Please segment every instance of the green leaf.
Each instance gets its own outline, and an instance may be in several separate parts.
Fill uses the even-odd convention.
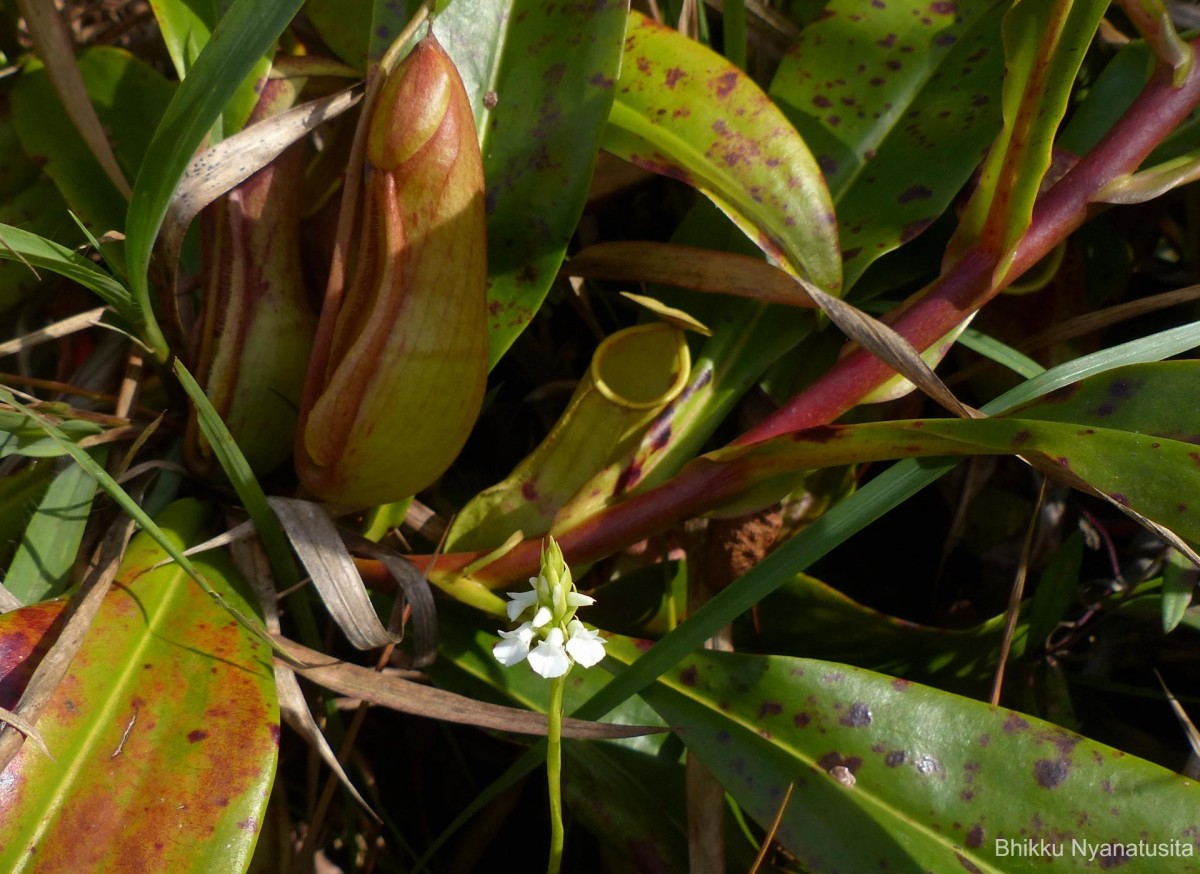
[[[19,545],[28,522],[46,489],[56,476],[56,465],[48,460],[25,466],[0,480],[0,567],[9,567],[13,555]]]
[[[76,282],[92,291],[106,303],[113,307],[128,324],[136,324],[137,318],[133,299],[129,291],[122,283],[81,255],[49,239],[11,225],[0,224],[0,259],[26,262],[36,268],[47,269]]]
[[[1069,423],[1098,424],[1106,428],[1166,437],[1190,443],[1200,442],[1200,411],[1178,402],[1187,392],[1200,389],[1200,365],[1194,359],[1124,366],[1066,386],[1052,393],[1006,411],[1005,416]]]
[[[566,780],[562,788],[572,816],[578,818],[592,834],[620,854],[616,870],[635,870],[628,867],[630,858],[651,859],[658,871],[688,871],[686,808],[684,802],[686,791],[683,769],[673,762],[663,761],[610,744],[567,742],[564,746]],[[749,870],[751,858],[743,851],[743,859],[731,860],[730,870]],[[744,848],[746,843],[730,836],[733,851]],[[636,869],[649,870],[649,865]]]
[[[24,150],[42,165],[73,211],[80,215],[98,233],[125,228],[127,204],[82,140],[61,103],[45,69],[39,69],[18,78],[13,94],[13,115]],[[122,49],[99,45],[80,54],[78,64],[89,97],[107,133],[122,171],[131,179],[140,169],[154,128],[174,93],[174,86],[151,67]]]
[[[218,3],[214,0],[154,0],[152,6],[174,67],[180,80],[185,78],[211,36],[212,31],[225,8],[229,6],[228,0]],[[244,126],[255,106],[272,64],[271,55],[261,58],[233,95],[222,116],[222,131],[217,131],[218,138],[236,132]]]
[[[290,583],[299,578],[285,534],[268,504],[265,493],[232,435],[195,379],[178,358],[174,366],[174,371],[186,393],[196,406],[200,427],[214,454],[255,525],[263,542],[277,579]]]
[[[1040,577],[1034,598],[1029,628],[1029,645],[1032,650],[1039,650],[1045,646],[1048,639],[1076,602],[1084,551],[1084,540],[1081,532],[1076,531],[1071,534],[1057,551]]]
[[[58,442],[47,436],[44,430],[34,418],[7,410],[0,410],[0,458],[17,455],[35,458],[57,457],[65,454],[65,450]],[[73,442],[101,433],[103,429],[96,424],[85,420],[67,419],[59,423],[59,429],[64,436]]]
[[[942,214],[970,177],[1000,126],[999,87],[1004,72],[999,22],[1008,4],[991,0],[961,0],[953,4],[908,0],[892,0],[863,14],[862,0],[835,0],[826,6],[824,15],[804,29],[771,81],[770,93],[807,142],[826,177],[837,207],[847,287],[851,285],[873,261],[916,236]]]
[[[301,0],[236,0],[224,16],[166,110],[150,142],[142,168],[135,183],[126,226],[126,248],[130,282],[141,317],[146,341],[160,360],[166,361],[168,347],[152,312],[148,270],[150,256],[175,188],[197,149],[247,77],[273,45],[302,4]]]
[[[623,0],[606,0],[593,4],[523,0],[451,2],[432,28],[457,66],[474,108],[487,180],[489,305],[489,362],[493,366],[538,311],[554,279],[583,210],[602,133],[611,107],[626,18]]]
[[[0,105],[0,225],[15,225],[42,236],[52,236],[63,233],[70,226],[66,205],[53,182],[25,152],[18,137],[10,103],[7,111]],[[18,263],[0,263],[0,313],[24,299],[29,292],[40,284],[41,280],[28,266]],[[0,236],[0,251],[4,247]]]
[[[1026,379],[1032,378],[1046,370],[1039,363],[994,337],[968,327],[960,334],[957,343],[1005,367]]]
[[[237,624],[175,565],[148,570],[168,557],[145,532],[133,540],[116,579],[73,662],[69,676],[52,697],[37,726],[56,759],[51,761],[27,742],[7,769],[9,788],[0,798],[0,854],[11,871],[35,852],[38,870],[85,871],[150,870],[180,872],[237,871],[246,869],[258,835],[274,775],[279,739],[279,718],[270,651]],[[15,610],[0,618],[0,638],[4,643],[2,706],[11,707],[25,684],[34,651],[52,640],[62,602]],[[193,500],[173,504],[158,519],[177,549],[199,540],[207,509]],[[224,599],[249,613],[253,610],[240,593],[237,573],[228,560],[209,552],[195,564]]]
[[[1085,92],[1081,103],[1073,111],[1057,140],[1058,145],[1076,155],[1084,155],[1096,145],[1128,109],[1147,82],[1154,66],[1150,51],[1144,43],[1133,41],[1121,48]]]
[[[757,606],[752,629],[747,622],[735,625],[737,647],[786,655],[805,655],[905,677],[963,695],[986,695],[997,665],[997,650],[1007,617],[1003,613],[969,629],[947,629],[927,626],[889,616],[854,601],[841,592],[809,576],[800,573]],[[1016,649],[1019,655],[1025,644],[1025,622],[1017,630]]]
[[[366,71],[368,64],[368,48],[371,38],[374,0],[308,0],[304,5],[304,12],[326,45],[343,61],[359,70]]]
[[[11,593],[24,603],[29,604],[62,594],[71,581],[70,577],[90,514],[98,484],[81,468],[72,462],[59,472],[46,491],[25,530],[15,556],[4,577],[4,583]],[[103,464],[108,458],[107,448],[101,447],[93,451],[99,464]]]
[[[1108,4],[1108,0],[1043,0],[1043,2],[1018,2],[1004,18],[1004,37],[1006,68],[1003,92],[1004,128],[990,150],[978,184],[947,251],[947,261],[954,261],[976,245],[998,260],[993,282],[1001,281],[1011,265],[1016,246],[1031,224],[1033,205],[1051,163],[1051,148],[1083,58]]]
[[[186,78],[187,72],[209,39],[213,25],[219,16],[215,0],[193,0],[186,2],[179,0],[152,0],[151,6],[176,74],[180,80]]]
[[[616,96],[603,147],[643,168],[685,181],[706,193],[766,254],[795,270],[829,293],[837,293],[842,284],[836,225],[830,195],[817,164],[800,136],[780,111],[748,76],[703,46],[636,13],[631,13]]]
[[[765,825],[775,816],[789,783],[796,785],[776,838],[812,872],[874,870],[886,863],[888,870],[998,872],[1039,868],[1046,858],[1028,859],[1013,849],[1043,842],[1054,847],[1053,865],[1075,869],[1102,867],[1113,844],[1165,843],[1175,851],[1172,860],[1122,858],[1122,871],[1200,870],[1181,856],[1195,856],[1194,835],[1200,792],[1191,782],[1160,767],[1036,719],[938,690],[839,664],[814,660],[698,651],[642,694],[682,734],[690,753],[699,757],[750,815]],[[637,658],[630,646],[624,658]]]
[[[204,591],[220,604],[238,624],[265,642],[270,642],[258,623],[251,620],[245,612],[226,602],[218,591],[212,589],[191,561],[141,507],[88,452],[74,443],[61,427],[18,401],[7,388],[0,386],[0,403],[6,403],[31,420],[63,451],[88,473],[119,507],[135,520],[149,536],[155,540],[187,575]]]
[[[307,0],[304,7],[305,14],[325,42],[339,58],[357,69],[365,71],[371,63],[377,63],[422,5],[418,0]],[[439,0],[438,7],[445,7],[445,0]]]
[[[1162,626],[1165,634],[1173,631],[1182,621],[1191,602],[1196,585],[1196,571],[1190,560],[1177,550],[1172,549],[1168,553],[1163,569],[1162,602]]]
[[[718,631],[857,532],[953,468],[956,462],[946,459],[899,462],[822,516],[713,598],[662,639],[610,683],[571,714],[579,718],[597,719],[630,696],[638,693]],[[1200,346],[1200,323],[1192,323],[1067,362],[1015,388],[983,407],[983,413],[995,414],[1081,380],[1125,365],[1158,361]]]
[[[714,476],[712,490],[730,498],[748,491],[756,496],[776,481],[781,494],[788,489],[796,473],[804,470],[881,459],[969,454],[1017,454],[1041,459],[1047,471],[1061,470],[1069,483],[1073,477],[1189,539],[1200,540],[1200,516],[1189,499],[1200,487],[1200,411],[1177,400],[1200,390],[1200,362],[1181,361],[1126,367],[1067,388],[1000,417],[966,420],[930,419],[815,428],[749,446],[721,449],[697,459],[690,468]]]

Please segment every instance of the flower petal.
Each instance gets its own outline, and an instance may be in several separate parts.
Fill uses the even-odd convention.
[[[528,655],[528,661],[533,670],[544,678],[550,679],[562,676],[570,669],[572,663],[563,645],[563,634],[561,628],[552,628],[545,639],[538,644]]]
[[[567,594],[566,599],[567,607],[576,608],[583,606],[589,606],[595,603],[595,598],[573,591]]]
[[[527,592],[507,592],[510,600],[506,606],[509,620],[514,621],[523,613],[538,603],[538,596],[536,590],[532,590]]]
[[[565,646],[565,650],[577,663],[586,668],[593,666],[605,658],[605,640],[599,636],[599,631],[595,629],[587,629],[579,620],[572,620],[568,627],[570,633],[570,637]]]
[[[523,661],[529,654],[530,644],[536,634],[530,624],[526,622],[512,632],[498,631],[503,639],[494,645],[493,650],[494,657],[504,666],[510,667]]]
[[[546,606],[540,606],[534,616],[530,623],[533,628],[540,628],[544,626],[552,620],[553,616],[551,609]]]

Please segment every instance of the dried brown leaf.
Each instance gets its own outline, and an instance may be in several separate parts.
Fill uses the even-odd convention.
[[[704,292],[734,295],[771,303],[812,308],[815,304],[806,290],[790,274],[757,258],[668,243],[619,241],[596,244],[575,255],[562,268],[564,274],[589,278],[666,284]]]
[[[75,332],[100,325],[103,316],[108,307],[98,307],[51,324],[45,327],[0,344],[0,356],[16,354],[45,342],[63,337]]]
[[[252,125],[196,155],[187,169],[171,204],[160,235],[165,264],[176,265],[184,235],[192,221],[204,207],[270,163],[290,145],[305,136],[321,124],[352,108],[362,97],[362,87],[353,87],[324,98],[300,105]]]
[[[967,418],[978,418],[981,414],[962,404],[934,372],[908,340],[886,324],[866,314],[849,304],[806,283],[809,294],[831,321],[849,337],[895,370],[952,413]]]
[[[401,635],[393,628],[387,628],[381,623],[369,598],[367,590],[337,527],[319,504],[301,500],[273,497],[269,502],[331,616],[353,646],[363,651],[399,642]]]
[[[277,696],[281,715],[288,725],[310,744],[354,799],[377,821],[382,821],[355,787],[314,719],[291,665],[276,659],[274,666]],[[277,636],[281,630],[276,590],[268,561],[258,542],[252,539],[234,540],[230,545],[231,557],[256,594],[263,609],[264,623],[269,633]]]
[[[276,645],[298,664],[305,666],[293,668],[297,674],[335,692],[402,712],[478,727],[525,734],[546,735],[546,715],[479,701],[447,691],[422,685],[333,658],[277,635],[272,635]],[[598,740],[638,736],[665,731],[662,727],[607,724],[568,718],[563,720],[563,736],[572,738]]]
[[[435,604],[431,587],[424,575],[404,557],[389,549],[352,532],[342,531],[343,540],[350,549],[382,563],[397,583],[399,595],[390,625],[397,628],[403,638],[403,624],[399,615],[407,604],[410,609],[413,631],[412,663],[415,668],[426,667],[435,660],[437,647],[437,621]]]

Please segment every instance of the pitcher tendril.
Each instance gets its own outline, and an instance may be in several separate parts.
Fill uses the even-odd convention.
[[[513,622],[526,618],[515,630],[498,632],[503,639],[494,646],[492,653],[501,664],[510,667],[527,660],[534,671],[547,679],[563,677],[575,663],[587,668],[600,662],[605,656],[604,640],[596,629],[590,629],[574,616],[577,608],[594,604],[594,599],[575,591],[571,573],[564,560],[560,548],[552,537],[543,547],[540,574],[529,579],[530,591],[509,592],[508,617]]]

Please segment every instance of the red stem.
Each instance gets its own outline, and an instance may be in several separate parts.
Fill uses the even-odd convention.
[[[1195,67],[1178,90],[1171,87],[1171,70],[1160,68],[1130,109],[1098,145],[1037,201],[1030,228],[1019,244],[1014,264],[1003,282],[993,285],[991,279],[995,261],[972,250],[927,288],[892,321],[892,326],[919,350],[928,347],[1035,264],[1086,220],[1091,199],[1111,180],[1135,171],[1155,147],[1190,113],[1200,99],[1200,78]],[[801,429],[829,423],[853,407],[867,393],[895,374],[890,367],[862,349],[853,352],[782,408],[734,442],[741,444],[754,443]]]
[[[931,345],[1036,263],[1086,220],[1092,200],[1109,181],[1134,172],[1148,156],[1200,102],[1200,65],[1194,65],[1179,89],[1172,86],[1172,70],[1160,67],[1129,110],[1095,148],[1037,201],[1030,228],[1019,245],[1014,263],[1001,284],[991,282],[996,260],[973,248],[895,316],[892,326],[920,350]],[[681,520],[714,508],[721,501],[727,483],[715,481],[711,467],[690,465],[661,486],[632,497],[586,520],[557,538],[571,562],[589,562],[664,530]],[[745,445],[831,422],[860,402],[861,398],[895,374],[891,368],[861,348],[847,356],[785,406],[734,442]],[[502,583],[536,574],[540,555],[540,539],[527,541],[472,576],[483,583]],[[474,556],[444,556],[437,560],[442,569],[465,566]],[[1193,53],[1200,47],[1199,41],[1192,44]]]

